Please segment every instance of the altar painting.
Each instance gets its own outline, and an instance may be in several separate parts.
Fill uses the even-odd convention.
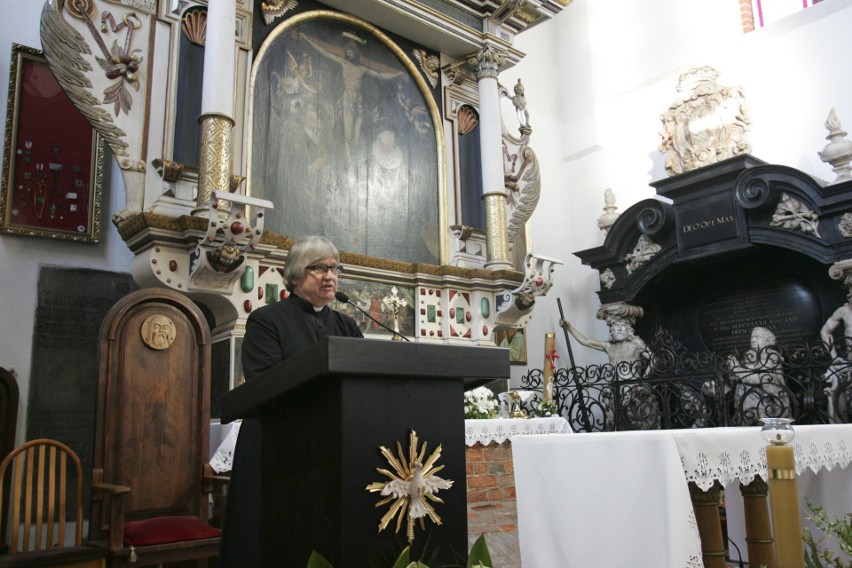
[[[252,127],[249,185],[250,195],[270,200],[275,206],[266,219],[266,228],[294,238],[310,234],[322,234],[333,240],[341,250],[401,261],[438,263],[440,259],[441,190],[440,117],[426,85],[406,55],[386,36],[369,24],[335,12],[308,12],[284,22],[261,45],[251,79]]]

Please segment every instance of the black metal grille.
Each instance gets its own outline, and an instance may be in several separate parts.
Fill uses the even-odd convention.
[[[690,354],[664,330],[658,330],[650,347],[637,362],[557,369],[554,375],[554,397],[561,415],[567,419],[575,432],[637,430],[760,425],[760,418],[766,416],[795,418],[796,424],[850,423],[852,411],[852,353],[852,337],[837,346],[838,356],[832,360],[830,347],[822,343],[776,347],[734,355],[739,364],[735,366],[729,357],[707,352]],[[524,405],[529,413],[540,400],[543,376],[541,369],[532,369],[522,380],[522,388],[537,391]]]

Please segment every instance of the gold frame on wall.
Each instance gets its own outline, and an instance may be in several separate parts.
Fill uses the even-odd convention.
[[[47,238],[85,243],[97,243],[100,239],[101,211],[105,147],[102,139],[74,106],[58,85],[41,50],[13,43],[7,106],[2,181],[0,192],[0,232],[13,235]]]

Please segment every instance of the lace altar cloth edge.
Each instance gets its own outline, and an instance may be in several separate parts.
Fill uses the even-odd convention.
[[[686,479],[695,483],[703,490],[710,489],[717,479],[723,486],[735,481],[745,484],[751,483],[757,474],[767,480],[766,443],[761,436],[760,427],[730,427],[687,430],[674,430],[670,431],[677,445]],[[852,425],[841,424],[837,425],[793,425],[796,433],[791,444],[794,448],[797,475],[808,469],[817,474],[823,467],[830,472],[834,467],[846,468],[852,461]]]
[[[566,434],[572,432],[569,424],[563,417],[557,416],[556,417],[521,419],[465,419],[465,442],[468,447],[479,443],[486,445],[493,443],[501,443],[515,436],[524,435],[555,434]]]

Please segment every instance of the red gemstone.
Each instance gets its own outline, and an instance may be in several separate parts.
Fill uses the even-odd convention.
[[[240,222],[236,221],[232,223],[230,227],[230,231],[234,234],[241,234],[244,230],[244,225]]]
[[[177,270],[178,265],[176,260],[173,259],[169,261],[169,268],[171,272],[176,272]]]
[[[243,306],[245,312],[248,313],[252,311],[252,304],[251,300],[246,300],[244,301]]]

